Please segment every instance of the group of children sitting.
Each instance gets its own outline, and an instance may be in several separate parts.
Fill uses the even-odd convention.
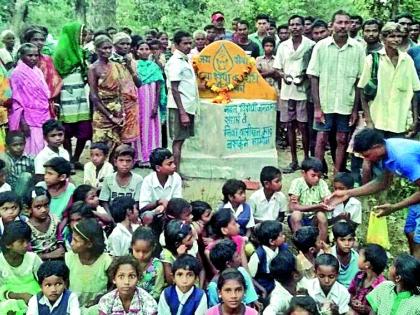
[[[388,255],[381,246],[374,244],[356,245],[356,228],[362,221],[361,203],[353,198],[346,203],[333,208],[323,201],[330,193],[327,183],[322,180],[322,163],[313,157],[302,162],[302,176],[292,181],[287,198],[282,192],[282,174],[278,168],[269,166],[263,168],[260,176],[261,188],[253,193],[247,203],[245,182],[235,179],[227,180],[222,189],[223,202],[214,209],[204,201],[189,202],[182,198],[182,179],[176,172],[173,156],[167,148],[156,148],[150,155],[152,172],[144,178],[133,172],[135,150],[123,144],[110,153],[106,145],[97,142],[91,145],[91,161],[85,165],[84,183],[76,187],[71,179],[71,168],[68,154],[62,147],[64,129],[58,121],[47,121],[42,128],[47,145],[34,160],[24,154],[25,137],[16,131],[7,136],[7,147],[0,173],[0,315],[77,314],[170,314],[174,315],[205,314],[313,314],[420,314],[420,262],[408,254],[397,256],[388,270],[388,281],[383,274],[388,266]],[[334,189],[348,189],[354,185],[350,174],[338,173],[334,179]],[[290,241],[285,238],[289,226],[292,233]],[[113,166],[106,160],[111,153]]]

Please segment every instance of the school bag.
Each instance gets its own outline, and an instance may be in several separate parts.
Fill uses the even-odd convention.
[[[379,53],[377,52],[373,52],[371,53],[372,57],[372,61],[371,78],[367,83],[363,90],[363,92],[364,96],[367,101],[373,101],[376,96],[377,92],[378,78],[379,58]]]

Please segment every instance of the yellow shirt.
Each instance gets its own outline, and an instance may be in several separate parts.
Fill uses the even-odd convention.
[[[345,115],[349,115],[352,113],[355,97],[355,87],[356,81],[360,76],[364,65],[365,52],[361,44],[354,39],[348,38],[346,44],[340,48],[335,42],[332,35],[318,42],[314,47],[307,71],[308,74],[319,78],[319,91],[320,103],[322,111],[327,114],[334,113]]]
[[[375,128],[396,133],[402,133],[406,131],[412,121],[411,102],[415,91],[420,91],[420,84],[413,61],[407,53],[399,51],[399,54],[397,66],[395,67],[386,53],[384,48],[378,52],[380,54],[378,72],[378,85],[377,94],[374,100],[369,104],[370,112]],[[370,54],[366,59],[361,77],[358,84],[358,88],[364,88],[371,78],[372,58]]]

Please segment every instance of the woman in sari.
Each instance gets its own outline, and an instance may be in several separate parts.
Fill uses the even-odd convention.
[[[17,64],[11,75],[10,82],[12,90],[12,110],[9,117],[9,126],[10,130],[22,130],[27,138],[25,148],[25,153],[32,156],[36,156],[44,147],[44,139],[42,130],[42,126],[44,122],[51,118],[49,108],[49,104],[50,92],[41,70],[36,66],[39,59],[39,52],[38,47],[29,43],[24,43],[19,50],[20,59]]]
[[[119,72],[116,64],[109,61],[113,48],[112,41],[108,36],[100,35],[95,38],[94,43],[98,60],[89,67],[88,77],[90,88],[90,95],[94,109],[93,116],[93,142],[103,142],[107,144],[111,152],[121,143],[121,136],[122,128],[124,124],[125,116],[124,110],[121,99],[121,89],[119,77]]]
[[[23,34],[23,41],[26,42],[31,43],[38,47],[40,54],[39,60],[37,66],[40,68],[44,75],[45,80],[49,88],[50,92],[50,98],[49,100],[50,108],[51,117],[56,118],[56,109],[55,104],[59,102],[59,97],[63,84],[62,80],[55,68],[52,58],[49,56],[41,53],[43,49],[46,39],[46,35],[42,29],[35,27],[29,27]]]
[[[140,124],[140,134],[141,154],[138,155],[141,157],[141,163],[145,164],[149,162],[149,157],[152,150],[158,147],[161,147],[161,124],[159,114],[159,105],[166,103],[166,96],[162,71],[158,64],[148,58],[151,52],[149,44],[145,42],[140,42],[138,46],[137,54],[139,58],[137,65],[137,69],[143,85],[138,90],[138,95],[140,110],[139,120]]]
[[[60,112],[59,119],[62,121],[65,128],[65,138],[64,147],[70,152],[72,165],[78,169],[84,169],[79,160],[87,141],[91,139],[92,133],[91,112],[88,101],[88,94],[86,84],[87,67],[82,45],[86,32],[84,26],[78,22],[73,22],[64,26],[60,35],[53,59],[55,67],[63,80],[63,85],[60,97]],[[72,152],[71,140],[74,136],[77,140],[74,155]]]
[[[135,61],[131,57],[130,51],[131,45],[131,38],[127,33],[120,32],[113,36],[114,53],[112,55],[110,59],[116,66],[119,74],[119,83],[121,87],[121,98],[125,114],[125,121],[121,135],[121,142],[128,144],[133,145],[139,136],[139,123],[138,116],[139,111],[137,99],[137,87],[141,87],[141,82],[137,74]]]
[[[0,153],[5,152],[5,146],[6,132],[8,125],[8,110],[11,104],[11,97],[12,95],[9,80],[9,74],[4,66],[0,60]]]

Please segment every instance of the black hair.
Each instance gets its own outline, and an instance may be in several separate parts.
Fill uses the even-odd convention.
[[[242,19],[240,17],[236,17],[232,19],[232,22],[237,22]]]
[[[211,14],[211,18],[212,17],[217,14],[220,14],[224,16],[224,13],[221,11],[215,11]]]
[[[223,202],[225,203],[229,202],[229,196],[234,196],[237,192],[241,190],[246,191],[246,186],[244,182],[240,180],[232,179],[228,179],[225,183],[222,188],[222,193],[224,197]]]
[[[415,295],[420,295],[420,261],[414,257],[408,254],[404,253],[396,257],[394,263],[396,275],[400,276],[403,284],[403,289],[410,292]]]
[[[155,172],[157,166],[162,166],[162,163],[167,159],[171,158],[173,155],[171,151],[169,149],[165,148],[156,148],[150,153],[149,160],[151,167]]]
[[[83,201],[77,201],[73,203],[69,210],[69,214],[70,216],[78,213],[81,217],[85,219],[96,218],[93,212],[94,211],[97,209],[94,209]]]
[[[258,14],[255,18],[255,22],[257,22],[259,20],[266,20],[268,22],[270,21],[270,17],[266,14]],[[242,22],[241,24],[243,24]]]
[[[395,18],[395,22],[399,23],[398,22],[398,20],[402,18],[405,18],[411,20],[413,23],[415,20],[412,14],[411,14],[407,12],[399,14]]]
[[[118,31],[116,27],[112,26],[110,26],[105,29],[107,33],[108,32],[112,30],[117,31]]]
[[[134,269],[138,278],[140,278],[141,274],[142,274],[139,262],[134,257],[130,255],[128,255],[124,256],[114,257],[114,258],[107,271],[109,281],[112,282],[112,280],[114,280],[120,266],[123,265],[131,265]]]
[[[327,29],[328,29],[328,24],[324,20],[318,19],[314,21],[311,27],[313,31],[314,27],[315,28],[323,27]]]
[[[20,220],[16,221],[12,221],[6,224],[5,224],[3,233],[0,240],[0,246],[3,253],[8,251],[7,246],[8,246],[19,240],[25,240],[29,242],[31,241],[31,236],[32,234],[31,229],[28,224]]]
[[[145,34],[145,35],[149,35],[148,34],[152,35],[153,38],[157,38],[158,34],[158,31],[155,29],[150,29],[146,31]]]
[[[31,49],[36,49],[39,54],[39,50],[38,47],[31,43],[24,43],[19,47],[18,52],[19,58],[21,58]]]
[[[310,23],[312,23],[316,20],[315,17],[311,16],[305,16],[304,19],[304,21],[308,20],[312,22]]]
[[[164,35],[168,36],[168,33],[163,31],[162,31],[158,33],[157,36],[158,39]]]
[[[333,225],[332,230],[334,237],[337,241],[337,238],[341,237],[345,237],[349,235],[353,237],[355,237],[355,230],[354,225],[347,221],[340,221],[338,222],[337,222]]]
[[[12,131],[8,131],[5,141],[7,146],[11,145],[13,142],[14,138],[20,138],[24,140],[24,142],[26,142],[26,138],[23,132],[16,130]]]
[[[173,218],[178,219],[182,214],[183,213],[188,210],[191,210],[191,206],[189,202],[184,199],[180,198],[172,198],[168,203],[166,211],[166,216],[170,218]]]
[[[282,29],[287,29],[288,31],[288,25],[286,24],[282,24],[277,27],[277,32],[281,31],[279,30]]]
[[[84,240],[92,243],[92,247],[89,249],[90,253],[97,257],[98,257],[103,253],[105,249],[105,245],[103,229],[99,224],[96,219],[92,218],[87,219],[83,219],[77,223],[73,232],[79,234]]]
[[[215,29],[215,26],[212,24],[208,24],[210,25],[206,25],[204,28],[204,31],[206,31],[210,29]]]
[[[293,272],[297,272],[296,263],[296,259],[292,252],[288,249],[280,250],[276,257],[271,261],[270,266],[270,273],[272,277],[283,285],[289,283],[293,278]]]
[[[109,148],[105,143],[101,142],[96,142],[91,144],[90,150],[92,150],[96,149],[102,151],[105,156],[107,156],[109,152]]]
[[[334,183],[337,182],[342,183],[347,189],[351,189],[354,188],[354,180],[353,176],[349,173],[343,172],[338,172],[334,177],[333,181]]]
[[[245,20],[241,19],[243,20],[238,21],[237,25],[238,24],[246,25],[249,30],[249,22]]]
[[[20,209],[21,207],[21,203],[20,199],[15,192],[11,191],[0,192],[0,207],[4,205],[6,203],[13,203],[17,204]]]
[[[135,157],[135,152],[134,148],[126,144],[122,144],[117,147],[114,152],[114,157],[115,161],[120,156],[129,156],[134,159]]]
[[[228,263],[231,262],[237,249],[236,244],[232,240],[228,239],[224,239],[219,241],[218,241],[210,251],[210,260],[214,267],[220,272],[226,269]]]
[[[272,27],[276,28],[277,24],[276,25],[276,21],[270,19],[269,23],[270,25],[270,27]]]
[[[106,35],[104,36],[109,37],[109,34],[107,30],[101,29],[96,31],[95,31],[93,35],[93,37],[94,39],[99,36],[102,35]]]
[[[285,314],[286,315],[291,315],[296,309],[300,308],[306,310],[309,314],[310,315],[319,315],[318,307],[316,302],[311,296],[307,295],[297,295],[292,298],[290,302],[290,306],[288,310]]]
[[[143,41],[143,37],[140,35],[136,34],[131,36],[131,46],[132,50],[133,48],[137,49]]]
[[[322,162],[318,159],[313,157],[308,157],[310,158],[307,158],[302,162],[301,167],[304,172],[308,172],[308,171],[312,170],[315,172],[322,172],[323,170],[323,166]]]
[[[164,229],[164,234],[166,242],[166,247],[172,254],[176,255],[178,246],[182,243],[182,240],[190,234],[192,229],[189,224],[185,224],[180,220],[170,220],[165,226]]]
[[[273,166],[266,166],[264,167],[263,167],[260,173],[260,181],[263,186],[265,181],[269,181],[270,182],[276,178],[280,175],[281,176],[282,175],[281,170]],[[265,37],[263,40],[263,47],[264,45],[264,40],[270,37]],[[274,40],[272,37],[271,38]]]
[[[302,26],[305,24],[305,18],[302,16],[298,15],[294,14],[296,15],[291,15],[293,16],[289,17],[288,22],[289,25],[291,21],[291,20],[296,19],[298,19],[296,18],[300,19]]]
[[[270,36],[266,36],[262,41],[262,45],[264,48],[265,44],[270,43],[274,46],[273,47],[277,46],[275,45],[275,41],[274,37]]]
[[[366,259],[364,260],[369,262],[373,271],[378,275],[380,275],[385,269],[387,265],[388,259],[387,254],[384,248],[381,246],[377,244],[366,244],[362,249],[364,253],[365,258]]]
[[[193,271],[196,277],[198,277],[201,269],[201,265],[197,258],[192,256],[192,255],[187,254],[183,254],[176,258],[176,259],[172,265],[172,273],[175,274],[177,270],[181,269]]]
[[[340,15],[347,16],[350,18],[350,14],[347,12],[343,10],[339,10],[335,12],[334,12],[332,16],[331,22],[335,22],[335,20],[336,16]]]
[[[24,43],[26,42],[30,42],[34,35],[37,34],[41,34],[45,37],[48,35],[40,28],[36,26],[30,26],[23,31],[22,35],[22,39]]]
[[[221,230],[223,229],[221,228],[226,228],[231,221],[234,217],[234,216],[231,209],[227,208],[222,208],[215,212],[211,220],[211,223],[212,231],[216,236],[220,237],[224,237],[224,235]]]
[[[362,17],[359,15],[351,15],[350,18],[352,20],[358,20],[361,25],[363,25],[363,21],[364,22]]]
[[[71,174],[71,165],[69,161],[62,157],[54,157],[46,162],[43,166],[48,167],[52,169],[60,175],[66,175],[67,179]]]
[[[224,270],[224,271],[220,273],[217,284],[217,287],[219,291],[221,290],[226,281],[231,280],[235,280],[239,282],[242,286],[245,292],[246,288],[246,283],[244,278],[240,271],[236,269],[232,268],[229,268]]]
[[[133,31],[128,27],[122,27],[120,31],[125,33],[129,35],[131,35]]]
[[[85,200],[87,196],[88,193],[94,189],[96,189],[92,186],[87,184],[84,184],[80,185],[74,190],[73,195],[73,202],[81,201],[85,202]]]
[[[256,227],[255,232],[256,237],[260,245],[270,246],[270,241],[277,239],[277,238],[282,232],[282,227],[281,223],[275,220],[266,220],[261,223]]]
[[[123,221],[124,221],[127,216],[128,212],[133,212],[136,202],[132,197],[128,196],[119,196],[117,197],[111,201],[110,206],[110,212],[113,218],[115,223],[119,223]]]
[[[59,121],[54,119],[50,119],[43,123],[42,128],[44,137],[47,137],[49,133],[55,130],[62,131],[64,132],[65,130],[63,124]]]
[[[302,227],[295,232],[292,238],[292,241],[299,251],[302,251],[303,253],[307,253],[310,249],[311,248],[316,246],[316,242],[319,234],[319,232],[318,228],[311,226],[305,226],[307,227]]]
[[[180,30],[181,31],[177,31],[174,35],[173,40],[176,45],[179,45],[181,43],[182,39],[187,37],[191,37],[191,34],[187,32]]]
[[[211,206],[206,202],[198,200],[197,201],[193,201],[189,204],[191,204],[193,219],[191,220],[195,221],[199,221],[200,220],[202,215],[204,214],[206,210],[212,210]]]
[[[374,129],[368,128],[364,128],[366,129],[363,129],[355,135],[354,142],[354,151],[357,152],[361,153],[371,149],[373,146],[378,145],[385,145],[385,140],[383,135],[378,131]]]
[[[340,268],[338,259],[334,256],[332,254],[328,254],[324,253],[317,256],[315,260],[315,269],[316,271],[319,266],[326,266],[333,267],[337,272],[338,274]]]
[[[363,31],[367,25],[377,25],[378,27],[378,31],[380,32],[383,26],[383,24],[381,20],[372,18],[367,20],[363,23],[362,27]]]
[[[24,202],[28,208],[31,208],[33,203],[34,199],[40,196],[45,196],[49,201],[51,200],[51,196],[47,189],[44,188],[39,186],[35,186],[25,197],[24,195]]]
[[[161,45],[161,42],[159,40],[155,39],[154,39],[149,42],[151,43],[143,42],[145,43],[140,43],[139,45],[140,47],[140,44],[147,44],[149,47],[150,49],[152,45],[158,45],[160,49]]]
[[[51,261],[46,261],[41,264],[37,272],[38,283],[41,285],[46,278],[53,276],[55,276],[63,279],[64,282],[67,283],[69,279],[69,269],[64,262],[65,261],[55,260],[49,260]]]
[[[5,169],[6,164],[4,160],[0,159],[0,172],[3,171],[4,167]]]
[[[141,240],[147,241],[149,242],[153,252],[158,246],[158,240],[156,235],[154,232],[150,227],[146,227],[140,226],[133,233],[132,238],[131,245],[134,245],[136,241]]]

